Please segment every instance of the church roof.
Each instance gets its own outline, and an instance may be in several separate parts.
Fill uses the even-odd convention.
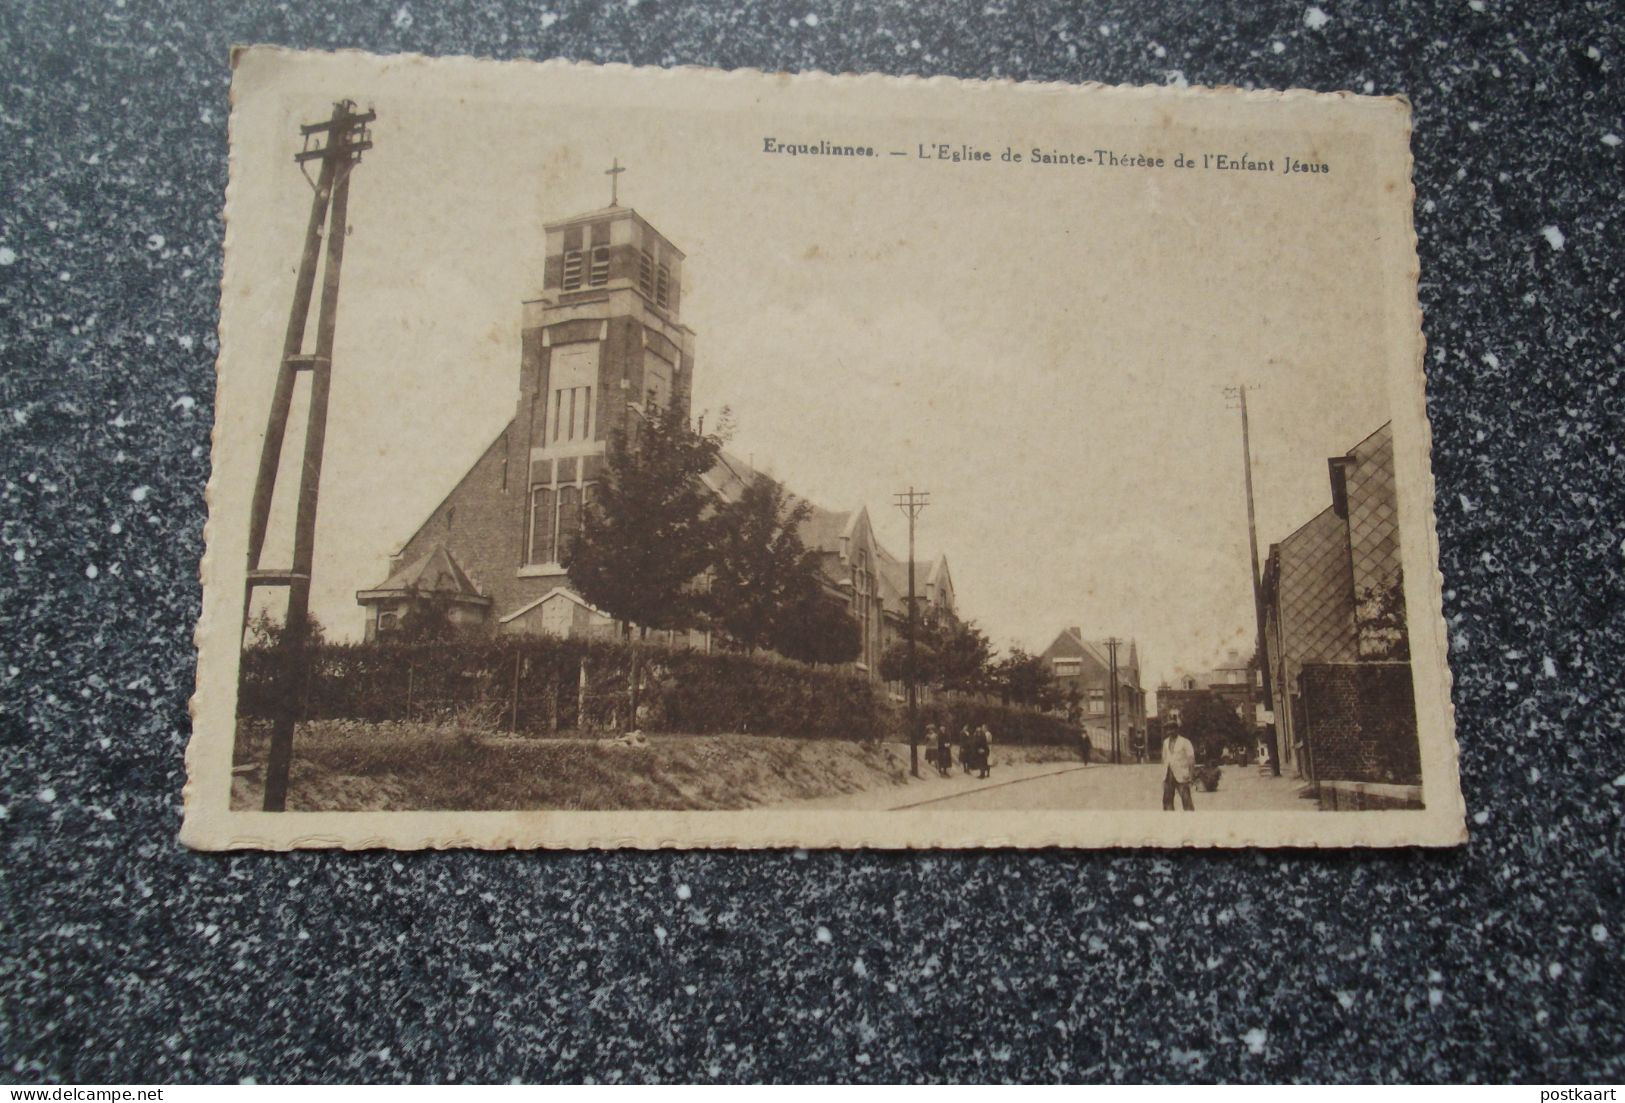
[[[839,552],[841,538],[849,533],[854,515],[853,511],[832,511],[814,505],[812,511],[800,527],[799,534],[806,548],[829,552]]]
[[[397,569],[380,585],[358,593],[358,600],[411,593],[442,595],[464,600],[474,600],[486,604],[490,599],[482,593],[444,544],[437,544],[427,553],[413,562]]]
[[[900,599],[906,597],[908,585],[908,563],[895,557],[882,547],[879,551],[881,576]],[[945,556],[939,556],[933,561],[916,560],[914,564],[916,595],[923,596],[925,586],[938,584],[946,568]]]
[[[701,478],[713,492],[729,502],[737,501],[747,486],[760,474],[742,459],[725,450],[720,450],[716,464]]]
[[[839,552],[841,538],[847,535],[854,517],[854,511],[832,511],[810,503],[811,511],[799,528],[799,534],[806,548],[829,552]],[[757,470],[744,460],[727,450],[721,450],[716,465],[701,478],[713,491],[728,502],[737,501],[747,486],[763,473]]]

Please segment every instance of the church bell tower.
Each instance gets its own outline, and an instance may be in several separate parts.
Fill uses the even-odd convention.
[[[524,304],[519,402],[515,422],[517,469],[528,472],[528,494],[524,512],[521,573],[533,577],[564,576],[561,560],[580,526],[581,506],[591,500],[604,469],[607,441],[631,419],[672,403],[688,414],[694,361],[694,334],[680,319],[681,277],[684,254],[632,208],[619,205],[616,196],[609,207],[548,223],[542,297]]]

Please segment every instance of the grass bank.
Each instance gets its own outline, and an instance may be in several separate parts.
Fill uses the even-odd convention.
[[[287,807],[292,811],[508,810],[731,810],[906,785],[910,757],[906,745],[751,735],[655,735],[639,746],[608,739],[534,738],[402,722],[314,721],[298,726]],[[261,803],[269,723],[243,720],[234,756],[233,807],[256,809]],[[995,750],[996,763],[1060,761],[1077,757],[1063,748],[1002,747]]]
[[[740,809],[807,796],[840,794],[903,781],[907,761],[886,745],[739,735],[651,736],[645,744],[629,746],[614,740],[516,737],[417,724],[319,721],[301,725],[296,735],[288,807],[297,811],[384,810],[707,810]],[[246,723],[235,754],[233,805],[241,809],[260,806],[268,724]]]

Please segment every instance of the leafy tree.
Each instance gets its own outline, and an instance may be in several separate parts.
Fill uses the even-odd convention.
[[[986,693],[994,687],[991,645],[986,636],[974,623],[935,609],[928,609],[916,618],[916,677],[919,683],[931,685],[942,690],[966,693]],[[890,646],[881,658],[880,673],[887,680],[900,680],[905,678],[908,630],[905,626],[903,639]]]
[[[1016,704],[1047,711],[1060,707],[1064,699],[1062,692],[1052,677],[1048,666],[1041,656],[1034,655],[1017,646],[993,667],[993,681],[1002,700],[1006,705]]]
[[[933,685],[937,684],[940,658],[935,646],[935,638],[922,631],[916,641],[915,652],[915,670],[918,684]],[[907,676],[907,628],[904,629],[904,638],[891,644],[882,655],[879,666],[880,677],[888,681],[904,681]]]
[[[1217,762],[1224,747],[1249,751],[1251,742],[1247,726],[1231,707],[1215,694],[1204,693],[1187,699],[1181,708],[1180,730],[1192,742],[1198,761],[1206,763]]]
[[[608,443],[606,471],[592,505],[583,509],[580,535],[567,551],[565,565],[574,586],[586,600],[621,621],[628,639],[635,624],[641,638],[651,629],[684,630],[700,622],[704,593],[693,584],[709,565],[715,521],[712,496],[699,477],[715,465],[723,440],[721,434],[703,434],[691,428],[684,410],[675,403],[634,418],[631,430],[617,430]],[[630,724],[637,724],[639,666],[637,651],[632,652]]]
[[[992,648],[987,636],[971,620],[961,620],[950,615],[936,620],[933,625],[936,659],[933,684],[944,690],[966,693],[986,693],[992,688]]]
[[[817,553],[804,547],[797,529],[811,513],[811,504],[786,493],[782,483],[763,474],[748,484],[738,500],[721,507],[715,518],[715,542],[707,604],[712,623],[751,653],[783,634],[782,623],[817,586]]]
[[[386,639],[409,643],[431,642],[452,639],[462,634],[451,618],[453,602],[449,595],[434,591],[422,591],[414,584],[409,590],[410,600],[395,632],[389,634]]]
[[[837,601],[824,595],[816,584],[797,598],[774,626],[772,648],[784,657],[814,664],[837,664],[854,661],[861,652],[861,640],[857,620]]]

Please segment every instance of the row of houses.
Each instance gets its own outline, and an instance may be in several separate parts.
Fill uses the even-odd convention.
[[[412,604],[434,598],[445,606],[453,623],[465,630],[507,634],[613,635],[622,627],[575,591],[562,562],[605,473],[608,442],[635,418],[672,404],[689,413],[695,367],[695,334],[679,317],[683,253],[632,208],[615,205],[547,224],[542,294],[523,304],[518,392],[514,416],[393,557],[387,578],[357,593],[368,641],[399,630]],[[817,553],[821,581],[829,598],[849,610],[858,626],[861,644],[856,666],[878,678],[880,658],[907,626],[907,564],[879,543],[866,506],[840,512],[816,506],[799,528],[803,544]],[[945,557],[915,563],[916,594],[923,611],[955,612],[954,586]],[[734,501],[761,472],[726,452],[702,480],[719,501]],[[665,634],[673,641],[710,648],[708,633]]]

